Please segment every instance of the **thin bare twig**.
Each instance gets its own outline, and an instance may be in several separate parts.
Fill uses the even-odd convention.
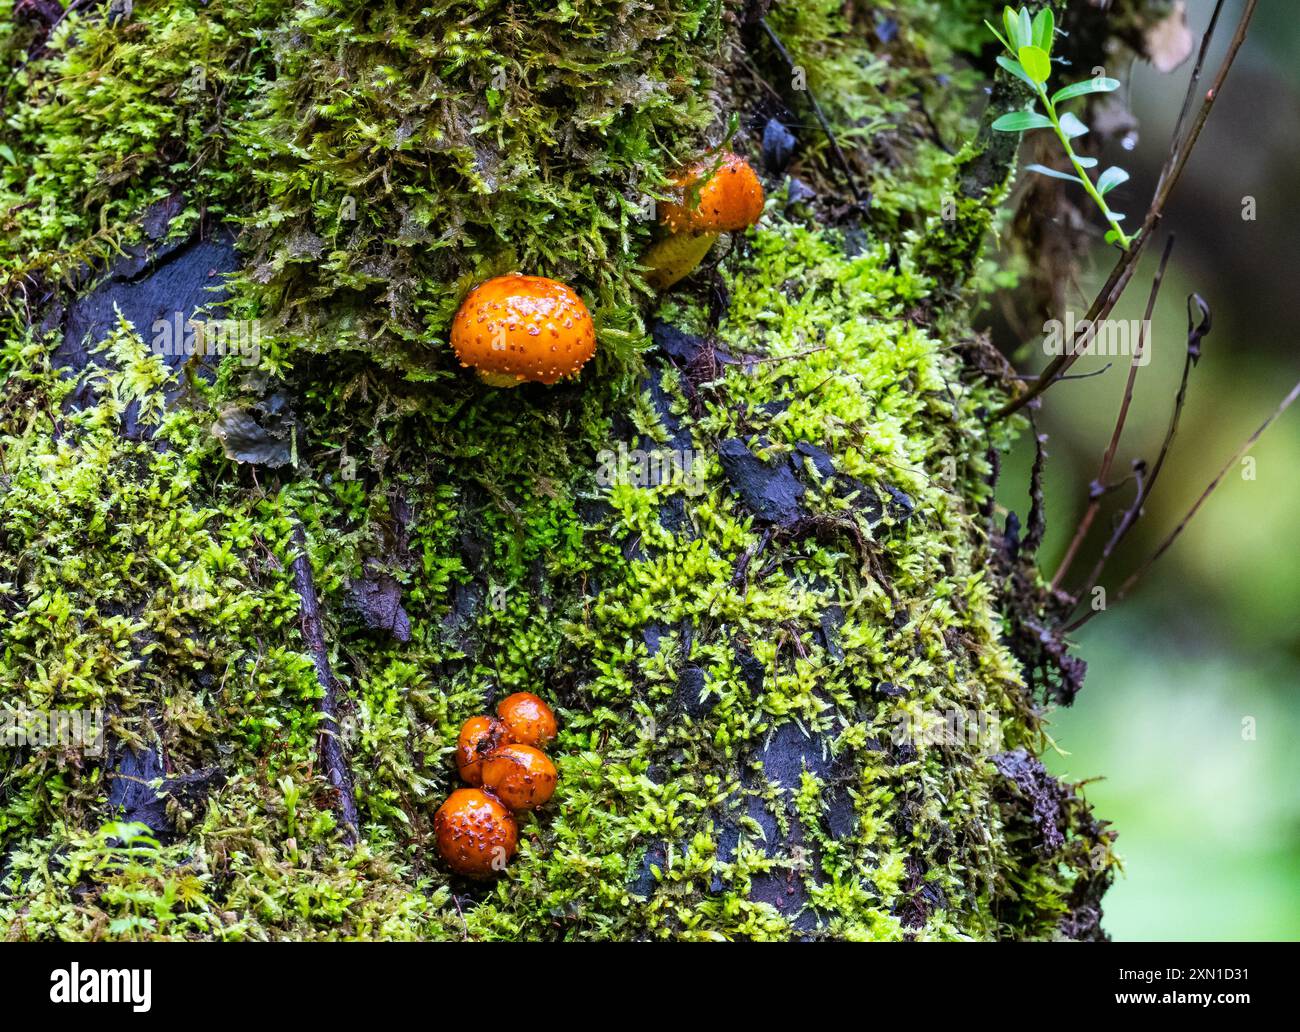
[[[1143,478],[1141,464],[1136,464],[1135,475],[1138,479],[1138,488],[1131,506],[1124,513],[1085,582],[1074,595],[1079,600],[1087,596],[1099,581],[1112,554],[1142,514],[1170,451],[1178,429],[1187,394],[1191,372],[1199,360],[1201,353],[1201,342],[1211,329],[1212,323],[1209,306],[1195,293],[1188,297],[1188,329],[1184,365],[1170,421],[1156,461],[1147,477]],[[1194,302],[1201,316],[1198,324],[1191,310]]]
[[[1051,582],[1051,590],[1057,590],[1086,538],[1107,492],[1113,463],[1123,432],[1133,397],[1137,375],[1147,348],[1147,334],[1175,240],[1174,235],[1169,235],[1151,286],[1137,345],[1132,356],[1124,394],[1117,415],[1110,440],[1102,458],[1097,475],[1090,488],[1088,505]]]
[[[1182,138],[1182,131],[1190,113],[1212,38],[1216,30],[1220,16],[1225,4],[1225,0],[1217,0],[1206,30],[1203,34],[1196,61],[1193,67],[1185,94],[1171,139],[1173,143],[1157,181],[1157,189],[1166,181],[1179,152],[1179,142]]]
[[[1111,369],[1113,363],[1108,363],[1100,369],[1085,373],[1063,375],[1056,378],[1059,381],[1088,379],[1103,375]],[[1041,378],[1039,376],[1031,374],[1010,374],[1012,379],[1025,380],[1036,380]]]
[[[828,141],[835,159],[856,202],[861,206],[864,202],[854,175],[831,127],[812,89],[805,89],[815,116]],[[759,17],[758,22],[782,58],[792,70],[797,66],[786,47],[764,17]]]
[[[326,646],[320,608],[309,558],[305,531],[300,523],[294,523],[293,538],[296,554],[292,562],[296,590],[300,596],[302,632],[312,656],[318,680],[323,693],[318,703],[318,710],[325,719],[318,742],[319,753],[328,778],[336,793],[336,810],[343,826],[344,839],[352,846],[357,843],[359,822],[351,774],[340,736],[337,697]]]
[[[1156,561],[1175,543],[1192,519],[1220,484],[1231,468],[1241,460],[1273,422],[1281,416],[1300,396],[1300,380],[1279,405],[1250,436],[1225,464],[1174,529],[1161,543],[1149,558],[1124,581],[1114,598],[1114,602],[1122,601]],[[1066,628],[1067,633],[1075,630],[1092,617],[1091,611]]]

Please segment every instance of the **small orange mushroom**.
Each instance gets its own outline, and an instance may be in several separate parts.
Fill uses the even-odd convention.
[[[528,745],[511,744],[502,747],[484,760],[482,766],[483,785],[513,811],[533,810],[542,806],[550,799],[556,787],[559,774],[550,759],[538,749]]]
[[[763,211],[764,192],[757,175],[745,159],[727,151],[719,157],[704,159],[687,168],[676,177],[675,185],[683,198],[683,204],[669,203],[662,206],[660,221],[669,232],[716,233],[741,231],[756,223]],[[698,202],[692,207],[687,207],[693,191],[698,191]],[[714,169],[716,163],[716,169],[702,184],[700,179]]]
[[[515,819],[502,802],[480,789],[468,788],[454,791],[434,815],[434,829],[437,849],[452,871],[470,878],[485,879],[501,872],[517,849],[518,833]]]
[[[690,166],[676,177],[675,189],[683,199],[681,203],[669,202],[662,206],[660,222],[668,234],[649,249],[642,261],[648,268],[647,281],[658,289],[665,289],[691,272],[712,246],[720,233],[741,231],[756,223],[763,211],[764,192],[756,173],[744,159],[727,151],[718,157],[705,159]]]
[[[500,702],[497,709],[498,715],[508,730],[510,737],[514,742],[542,749],[556,737],[557,727],[555,715],[549,706],[537,695],[527,692],[519,692],[508,696]]]
[[[469,293],[453,319],[449,341],[463,367],[473,367],[483,381],[493,386],[514,387],[527,380],[551,385],[563,377],[575,376],[596,351],[595,329],[588,309],[572,288],[551,279],[515,273],[486,280]]]
[[[483,760],[502,745],[512,740],[506,725],[498,719],[486,716],[475,716],[466,721],[460,730],[456,752],[456,765],[462,780],[472,786],[482,785],[482,768]]]

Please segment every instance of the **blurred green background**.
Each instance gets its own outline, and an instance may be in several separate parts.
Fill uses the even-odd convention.
[[[1104,925],[1115,939],[1300,939],[1300,548],[1300,409],[1298,403],[1254,446],[1255,480],[1235,469],[1129,599],[1100,614],[1077,635],[1078,653],[1090,664],[1086,685],[1073,708],[1054,712],[1050,732],[1060,749],[1049,766],[1072,779],[1097,778],[1085,790],[1101,816],[1113,822],[1126,871],[1106,898]],[[1222,465],[1300,379],[1300,200],[1300,5],[1265,0],[1164,221],[1178,239],[1155,317],[1151,364],[1142,371],[1115,471],[1126,472],[1137,455],[1154,461],[1166,428],[1184,357],[1187,295],[1195,290],[1211,305],[1214,319],[1170,459],[1139,525],[1113,560],[1103,581],[1112,591],[1176,524]],[[1040,558],[1050,576],[1072,534],[1114,422],[1128,367],[1122,356],[1101,376],[1055,385],[1046,398],[1038,424],[1049,436],[1049,534]],[[1146,64],[1107,70],[1125,83],[1140,128],[1131,148],[1113,142],[1103,156],[1134,174],[1109,199],[1139,225],[1164,156],[1192,62],[1165,76]],[[1082,270],[1068,304],[1080,319],[1114,258],[1100,245]],[[1026,446],[1004,468],[1000,501],[1024,515],[1030,456]],[[1116,317],[1140,319],[1164,235],[1152,245]],[[1086,575],[1109,528],[1111,509],[1104,509],[1066,587]],[[1228,2],[1207,67],[1209,78],[1232,33],[1242,3]],[[1188,21],[1198,44],[1214,0],[1189,0]],[[1044,362],[1037,343],[1021,365],[1035,371]],[[1018,345],[1003,325],[994,338],[1009,353]],[[1088,356],[1074,371],[1101,369],[1107,360]],[[1255,198],[1256,218],[1243,219],[1246,198]]]

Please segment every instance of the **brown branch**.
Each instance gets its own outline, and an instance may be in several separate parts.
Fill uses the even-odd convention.
[[[1035,456],[1031,466],[1029,495],[1030,503],[1026,521],[1026,533],[1021,545],[1021,554],[1028,556],[1036,555],[1046,532],[1046,509],[1043,482],[1047,455],[1046,448],[1046,435],[1040,434],[1032,414],[1030,414],[1031,428],[1035,444]]]
[[[1172,144],[1157,181],[1157,188],[1166,181],[1180,150],[1179,142],[1182,138],[1182,131],[1190,113],[1212,38],[1217,28],[1218,22],[1226,0],[1217,0],[1208,25],[1203,35],[1195,64],[1190,75],[1188,85],[1171,138]]]
[[[1218,487],[1231,468],[1241,460],[1273,422],[1283,414],[1300,396],[1300,380],[1276,408],[1225,464],[1174,529],[1161,543],[1150,557],[1124,581],[1116,595],[1114,601],[1122,601],[1146,572],[1175,542],[1205,502]],[[1065,630],[1072,631],[1085,624],[1092,614],[1086,614]]]
[[[1110,314],[1135,272],[1137,261],[1163,215],[1164,209],[1179,180],[1246,35],[1259,0],[1246,0],[1246,5],[1224,58],[1185,139],[1174,138],[1152,202],[1140,231],[1129,249],[1123,252],[1092,304],[1071,346],[1050,362],[1033,386],[997,411],[992,418],[999,420],[1008,417],[1036,399],[1073,365],[1080,353],[1078,342],[1087,328]],[[1219,0],[1214,17],[1202,40],[1201,54],[1188,85],[1188,97],[1195,93],[1204,57],[1224,0]]]
[[[1058,590],[1073,561],[1084,542],[1095,519],[1099,512],[1102,500],[1108,492],[1112,466],[1123,432],[1133,397],[1137,375],[1147,348],[1147,329],[1150,324],[1175,240],[1174,236],[1169,235],[1150,290],[1137,346],[1132,356],[1124,394],[1118,412],[1110,440],[1102,458],[1097,475],[1090,488],[1088,505],[1051,582],[1051,591]]]
[[[1126,510],[1089,574],[1088,578],[1075,594],[1076,599],[1084,598],[1099,581],[1112,554],[1142,514],[1172,447],[1186,399],[1191,372],[1201,356],[1201,342],[1210,331],[1212,323],[1209,307],[1197,294],[1188,296],[1188,329],[1184,365],[1170,421],[1156,461],[1148,476],[1144,480],[1142,464],[1136,464],[1135,475],[1138,479],[1138,488],[1132,505]],[[1190,309],[1193,302],[1197,305],[1201,317],[1198,325]],[[1080,626],[1090,615],[1074,626]]]
[[[296,588],[301,600],[300,616],[303,636],[311,653],[322,694],[317,708],[325,720],[318,741],[318,751],[328,778],[336,793],[336,811],[342,823],[345,842],[354,846],[358,838],[358,816],[351,774],[338,730],[339,726],[337,696],[326,647],[320,608],[309,558],[305,531],[300,523],[294,523],[293,542],[297,553],[292,562]]]

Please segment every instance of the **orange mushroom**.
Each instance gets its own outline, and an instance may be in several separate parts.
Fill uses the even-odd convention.
[[[452,321],[450,342],[463,367],[474,367],[483,381],[493,386],[514,387],[527,380],[551,385],[563,377],[575,376],[596,351],[595,329],[587,307],[571,288],[555,280],[515,273],[486,280],[468,294]]]
[[[550,759],[538,749],[528,745],[511,744],[502,747],[484,760],[482,766],[483,786],[513,811],[533,810],[542,806],[550,799],[556,787],[559,774]]]
[[[460,730],[456,752],[456,765],[462,780],[472,786],[482,785],[482,761],[502,745],[512,740],[506,725],[498,719],[486,716],[475,716],[466,721]]]
[[[437,847],[445,862],[457,873],[474,879],[485,879],[501,872],[517,849],[518,833],[514,817],[497,798],[479,789],[467,788],[454,791],[434,815],[434,830]]]
[[[512,742],[543,748],[556,737],[557,727],[555,715],[549,706],[537,695],[527,692],[519,692],[508,696],[499,703],[497,711],[501,721],[505,724]]]
[[[666,203],[661,207],[660,221],[667,234],[649,249],[642,261],[648,268],[647,281],[658,289],[665,289],[693,271],[721,233],[741,231],[756,223],[762,213],[764,202],[763,188],[754,170],[744,159],[727,151],[717,157],[701,160],[676,176],[675,189],[683,201]]]
[[[726,152],[718,157],[704,159],[687,168],[676,177],[675,185],[683,200],[681,204],[671,202],[661,206],[660,221],[670,233],[732,232],[745,229],[754,224],[762,214],[765,194],[755,172],[745,159],[733,153]],[[694,191],[699,198],[693,207],[687,207]]]

